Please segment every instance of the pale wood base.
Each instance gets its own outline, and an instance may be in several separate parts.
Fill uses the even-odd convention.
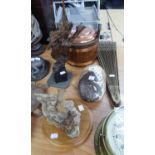
[[[65,132],[61,129],[58,128],[53,125],[49,124],[49,123],[45,117],[42,118],[42,127],[44,135],[47,139],[50,144],[51,144],[52,150],[60,152],[62,152],[73,149],[74,147],[79,145],[81,144],[87,139],[91,132],[92,128],[93,121],[92,118],[91,114],[89,110],[86,106],[82,105],[84,106],[84,111],[81,112],[80,132],[80,134],[78,137],[72,138],[68,137]],[[56,139],[50,139],[51,133],[54,133],[58,134],[58,138]],[[78,104],[77,103],[75,100],[74,103],[76,103],[76,108],[77,106],[78,105],[80,105],[79,101]]]

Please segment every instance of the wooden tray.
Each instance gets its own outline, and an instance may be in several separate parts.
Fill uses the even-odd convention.
[[[93,122],[91,114],[88,108],[84,105],[84,111],[81,112],[81,117],[80,130],[80,134],[79,136],[75,138],[71,138],[67,136],[65,132],[61,129],[58,128],[53,125],[49,124],[47,118],[43,117],[42,122],[43,122],[42,126],[44,135],[47,137],[48,141],[52,144],[51,147],[56,151],[67,151],[67,150],[72,148],[83,143],[88,137],[92,129],[92,126]],[[51,139],[51,133],[56,133],[58,134],[58,138],[54,139]],[[75,102],[73,103],[76,103],[76,107],[81,104]]]

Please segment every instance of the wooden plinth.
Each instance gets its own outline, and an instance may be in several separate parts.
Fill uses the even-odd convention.
[[[84,111],[81,112],[80,132],[80,134],[79,136],[75,138],[71,138],[67,136],[65,132],[61,129],[58,128],[53,125],[49,124],[49,121],[48,123],[47,118],[43,117],[42,121],[43,123],[42,128],[43,126],[43,132],[45,136],[46,136],[48,140],[51,144],[52,149],[55,151],[64,152],[62,151],[67,151],[69,149],[73,148],[78,145],[82,144],[88,137],[92,129],[92,125],[93,121],[89,110],[86,106],[82,105],[84,106]],[[51,133],[56,133],[58,134],[58,138],[55,139],[51,139]],[[76,104],[77,107],[80,104]]]

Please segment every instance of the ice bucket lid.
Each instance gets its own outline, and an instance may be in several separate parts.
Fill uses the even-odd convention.
[[[100,21],[99,16],[99,5],[98,3],[97,8],[94,4],[89,6],[85,6],[85,2],[89,2],[89,0],[85,1],[80,0],[78,1],[65,1],[66,6],[65,8],[68,20],[74,24],[83,23],[91,25],[90,24],[90,23],[95,27],[99,22]],[[57,2],[53,2],[54,15],[55,19],[56,26],[60,23],[62,16],[62,2],[60,1],[55,1]],[[95,0],[93,1],[99,3],[97,2],[99,1]],[[90,2],[92,2],[91,0]]]

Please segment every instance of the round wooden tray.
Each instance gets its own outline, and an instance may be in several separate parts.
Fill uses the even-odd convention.
[[[42,124],[43,130],[43,132],[44,134],[52,145],[50,146],[56,151],[65,151],[83,143],[88,137],[92,129],[92,126],[93,122],[91,114],[88,108],[84,105],[83,104],[84,109],[85,110],[81,112],[81,117],[80,130],[80,134],[79,136],[75,138],[71,138],[67,136],[65,132],[61,129],[58,128],[53,125],[49,124],[47,118],[43,117],[43,121],[42,119],[43,125]],[[51,139],[51,134],[54,133],[58,134],[58,138],[54,139]],[[78,110],[78,105],[82,105],[78,103],[74,101],[74,102],[76,105],[76,106]]]

